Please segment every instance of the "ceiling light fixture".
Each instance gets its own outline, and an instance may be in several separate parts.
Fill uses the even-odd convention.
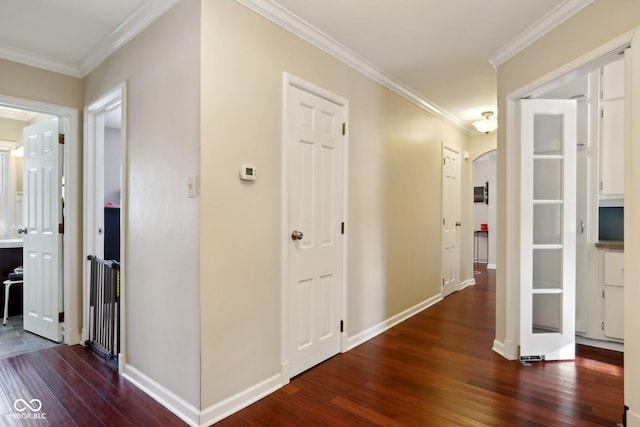
[[[472,123],[475,128],[479,131],[486,134],[492,132],[497,129],[497,119],[491,117],[495,114],[491,111],[487,111],[482,113],[484,119],[476,121]]]

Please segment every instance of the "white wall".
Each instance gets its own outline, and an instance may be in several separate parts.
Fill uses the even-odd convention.
[[[110,203],[116,206],[120,206],[121,188],[121,181],[120,183],[122,158],[121,155],[121,130],[113,128],[105,128],[104,153],[104,192],[105,204]]]
[[[174,7],[85,78],[85,106],[89,104],[122,82],[127,81],[127,192],[125,219],[126,233],[126,248],[124,290],[126,297],[126,368],[133,368],[197,409],[200,405],[199,216],[199,198],[187,198],[187,175],[199,174],[200,121],[200,1],[181,1]]]
[[[496,269],[496,205],[496,190],[497,152],[494,150],[479,157],[473,161],[473,187],[480,186],[484,187],[485,183],[489,182],[489,204],[483,203],[473,203],[474,226],[474,230],[480,230],[480,225],[484,223],[488,225],[488,247],[489,251],[488,256],[488,263],[487,268]],[[487,247],[485,237],[480,237],[478,247],[478,258],[483,259],[487,258]]]

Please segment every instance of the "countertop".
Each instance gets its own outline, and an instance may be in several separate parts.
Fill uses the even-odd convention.
[[[597,241],[595,245],[597,247],[595,248],[603,249],[607,249],[624,250],[624,241],[613,241],[604,240],[600,241]]]

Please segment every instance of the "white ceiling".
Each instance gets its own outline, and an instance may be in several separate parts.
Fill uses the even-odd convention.
[[[267,0],[236,0],[333,54],[426,109],[434,112],[465,132],[472,133],[471,122],[480,118],[481,111],[496,110],[496,66],[589,4],[592,0]],[[0,0],[0,57],[80,77],[85,75],[179,0],[12,0]]]

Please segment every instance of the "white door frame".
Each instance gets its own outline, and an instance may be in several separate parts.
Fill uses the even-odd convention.
[[[80,316],[77,308],[80,297],[79,279],[78,275],[79,255],[78,241],[80,229],[80,219],[77,214],[79,206],[78,191],[80,184],[79,168],[74,166],[79,165],[79,111],[73,108],[15,97],[0,95],[0,105],[57,116],[63,124],[65,139],[63,153],[65,184],[65,205],[63,210],[64,220],[63,248],[64,254],[62,263],[64,320],[63,324],[64,344],[73,345],[81,343]]]
[[[289,370],[288,322],[291,314],[287,312],[288,256],[288,249],[290,238],[287,232],[289,228],[288,213],[288,205],[289,201],[288,192],[288,139],[287,124],[289,119],[287,113],[287,106],[288,94],[291,87],[295,87],[332,102],[344,108],[344,123],[349,123],[348,119],[349,105],[348,100],[304,80],[285,72],[283,76],[282,119],[281,164],[281,278],[281,375],[282,384],[288,384],[291,378]],[[342,181],[343,191],[343,218],[345,225],[345,231],[342,239],[342,280],[340,293],[341,297],[341,319],[343,319],[343,326],[340,343],[340,351],[345,353],[348,349],[347,318],[346,312],[347,300],[347,244],[348,228],[347,224],[348,202],[348,132],[346,132],[343,147],[343,177]]]
[[[510,360],[515,360],[518,356],[520,305],[520,292],[519,288],[520,278],[519,264],[520,254],[520,173],[519,169],[520,157],[519,100],[533,93],[543,87],[629,44],[636,31],[632,31],[609,42],[575,60],[532,82],[506,95],[506,121],[508,125],[506,129],[506,141],[507,147],[506,154],[506,175],[502,181],[505,187],[506,226],[505,231],[506,236],[505,261],[505,299],[506,305],[505,328],[505,339],[503,343],[494,342],[494,350]],[[631,183],[625,183],[625,189],[631,188]],[[631,233],[629,229],[625,228],[625,234]]]
[[[126,347],[126,253],[127,161],[127,126],[126,115],[127,84],[123,82],[101,96],[84,109],[84,155],[83,162],[84,166],[83,213],[84,218],[83,233],[83,314],[83,323],[84,327],[82,332],[83,342],[88,339],[89,314],[89,302],[90,264],[86,257],[94,254],[93,249],[95,245],[96,216],[94,195],[96,186],[95,177],[91,172],[95,169],[96,154],[94,149],[97,131],[104,132],[104,128],[99,129],[96,125],[96,118],[119,102],[121,109],[121,187],[120,216],[120,297],[119,307],[120,323],[120,352],[118,356],[119,373],[124,373]]]
[[[441,176],[444,177],[444,169],[445,149],[449,150],[458,154],[458,160],[456,165],[457,171],[456,175],[457,177],[458,209],[458,217],[455,221],[459,224],[461,219],[461,183],[460,179],[461,171],[461,151],[458,147],[452,146],[442,142],[441,153]],[[456,247],[458,252],[456,277],[457,282],[454,290],[452,293],[460,290],[460,258],[461,226],[456,225]],[[441,216],[444,220],[445,214],[445,205],[444,200],[445,196],[444,185],[444,179],[441,183],[441,197],[442,201],[441,206]],[[444,259],[444,224],[441,224],[441,260]],[[444,263],[441,261],[441,283],[444,284]],[[441,298],[443,295],[443,288],[441,285],[440,290]]]

